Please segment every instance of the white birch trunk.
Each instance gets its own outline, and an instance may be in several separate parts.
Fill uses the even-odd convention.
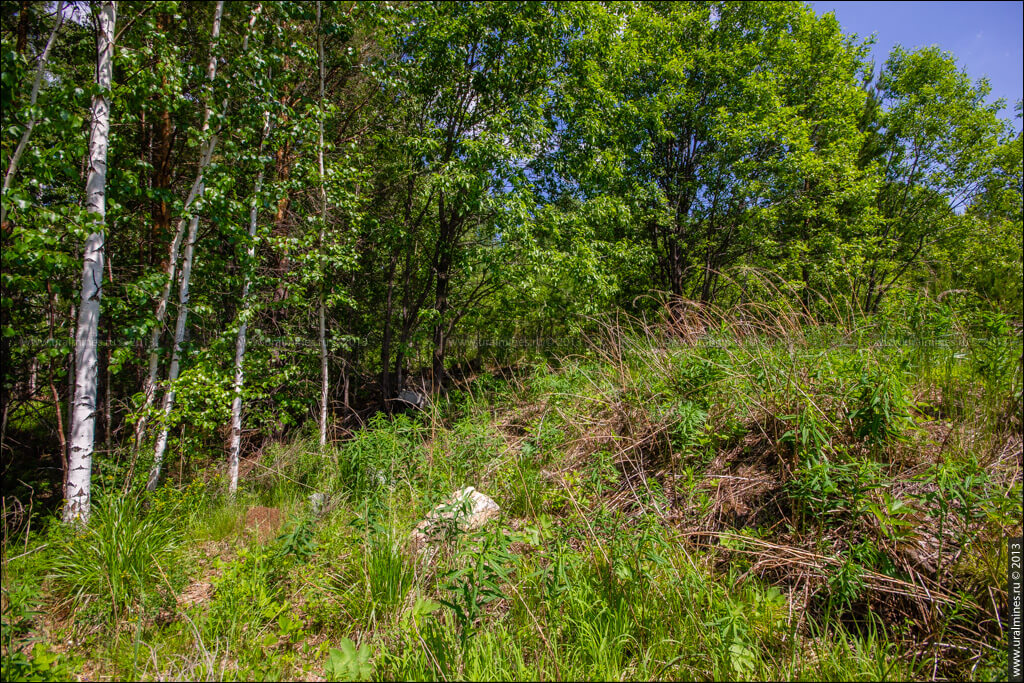
[[[167,309],[177,269],[177,260],[187,221],[183,217],[178,224],[170,246],[166,272],[167,278],[156,311],[156,321],[150,337],[148,374],[143,386],[144,402],[140,416],[135,428],[135,448],[137,453],[143,442],[148,419],[148,413],[155,399],[156,387],[156,379],[159,363],[159,343],[162,332]],[[203,146],[197,174],[184,205],[184,213],[188,213],[196,200],[202,196],[204,189],[204,175],[212,157],[216,141],[215,136]],[[223,2],[218,2],[215,13],[213,30],[210,47],[210,56],[206,74],[208,82],[212,84],[215,78],[217,64],[215,50],[219,35],[223,6]],[[209,121],[212,111],[208,101],[204,113],[201,131],[204,137],[209,130]]]
[[[69,305],[68,328],[68,335],[71,350],[68,355],[67,388],[67,400],[65,424],[71,429],[74,405],[75,371],[75,335],[77,331],[77,311],[74,301]],[[61,489],[66,491],[67,483],[68,464],[70,455],[70,440],[68,440],[63,455],[64,478]]]
[[[147,482],[147,490],[154,490],[158,482],[169,433],[168,420],[175,401],[175,384],[180,371],[180,354],[187,322],[190,280],[199,216],[196,212],[190,217],[188,235],[183,254],[183,263],[179,291],[179,308],[168,378],[162,406],[163,423],[155,445],[154,460]],[[214,132],[203,146],[200,163],[200,169],[193,187],[197,198],[201,197],[205,188],[203,172],[209,164],[218,140],[218,134]],[[216,75],[216,60],[215,47],[219,36],[224,2],[220,0],[216,5],[207,75],[211,85]],[[208,97],[204,112],[202,131],[204,135],[209,132],[209,120],[213,112]],[[154,357],[151,351],[150,368],[154,367]],[[151,391],[155,393],[155,380]],[[158,335],[159,323],[154,332]],[[165,312],[167,302],[162,302]],[[179,233],[181,228],[182,220],[179,224]]]
[[[179,310],[170,365],[168,373],[168,386],[165,392],[162,407],[163,423],[155,445],[154,460],[147,483],[147,490],[154,490],[159,480],[160,472],[169,434],[168,420],[173,409],[176,394],[174,384],[179,376],[181,348],[187,323],[190,279],[194,256],[194,249],[199,218],[198,213],[190,219],[188,239],[185,246],[179,294]],[[242,53],[247,52],[249,39],[262,5],[257,3],[250,17],[247,32],[243,40]],[[203,163],[208,166],[219,138],[219,130],[210,137]],[[214,40],[219,33],[223,4],[222,0],[217,5],[214,32]],[[215,69],[214,55],[211,54],[210,73]],[[204,119],[208,124],[210,112],[208,104]],[[222,104],[222,111],[226,111],[228,102],[226,97]],[[200,185],[199,191],[201,195],[205,186]]]
[[[88,523],[90,509],[91,475],[97,396],[97,345],[104,252],[105,189],[110,122],[109,92],[111,87],[116,13],[115,2],[99,3],[97,15],[97,84],[100,92],[93,97],[89,151],[90,162],[86,183],[86,208],[95,218],[98,230],[87,237],[84,255],[81,295],[76,336],[75,387],[65,497],[64,521]]]
[[[29,106],[31,110],[35,106],[50,51],[56,39],[59,30],[63,22],[63,10],[64,2],[62,1],[57,4],[56,14],[57,18],[56,24],[40,56],[36,74],[31,93]],[[9,162],[2,186],[2,194],[6,194],[11,185],[16,172],[19,161],[25,150],[32,132],[37,120],[33,114],[29,120],[25,130]],[[0,206],[0,224],[5,222],[8,210],[8,204],[4,201]]]
[[[321,284],[319,302],[319,340],[321,363],[321,380],[320,447],[325,446],[327,429],[329,376],[326,337],[325,308],[325,269],[323,265],[323,254],[327,213],[327,200],[324,155],[324,109],[325,71],[322,28],[321,23],[321,2],[318,0],[316,8],[318,57],[319,65],[319,102],[320,106],[318,150],[318,167],[320,179],[321,204],[320,208],[321,220],[319,239],[321,270]]]
[[[180,356],[187,319],[187,313],[190,296],[189,287],[194,251],[194,245],[198,224],[198,216],[194,216],[190,222],[188,240],[185,246],[181,279],[179,290],[179,313],[176,324],[173,350],[167,380],[168,384],[163,397],[162,410],[163,422],[156,443],[153,462],[147,482],[147,490],[151,491],[155,489],[159,479],[163,459],[166,449],[169,432],[168,420],[176,397],[175,384],[180,372]]]
[[[255,237],[257,228],[258,208],[265,168],[261,159],[255,184],[252,204],[250,209],[249,232],[249,241],[242,292],[240,323],[237,335],[234,365],[235,374],[234,378],[231,423],[231,436],[229,460],[229,495],[233,498],[237,490],[239,467],[241,431],[242,392],[244,381],[244,371],[243,366],[247,340],[247,325],[249,313],[248,296],[251,283],[251,264],[255,255]],[[268,113],[265,120],[259,152],[262,156],[264,143],[270,133],[270,118]]]
[[[144,392],[145,400],[140,418],[135,427],[135,447],[139,449],[145,436],[148,412],[153,403],[155,396],[156,377],[159,363],[159,342],[174,281],[176,276],[178,255],[188,222],[183,218],[179,222],[170,246],[166,279],[156,311],[156,322],[151,334],[149,349],[149,365],[147,377],[144,384]],[[203,177],[206,157],[204,153],[200,160],[199,171],[185,203],[185,212],[189,210],[195,201],[201,194],[204,186]],[[207,131],[208,127],[204,122],[203,130]]]

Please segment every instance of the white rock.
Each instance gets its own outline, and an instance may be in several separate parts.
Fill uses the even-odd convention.
[[[415,552],[419,552],[430,543],[443,539],[447,530],[454,529],[464,532],[475,531],[500,513],[500,508],[494,500],[470,486],[454,492],[450,498],[438,505],[417,525],[410,538],[410,544]]]

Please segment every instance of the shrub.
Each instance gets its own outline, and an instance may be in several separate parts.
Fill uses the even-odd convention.
[[[254,549],[243,548],[239,551],[237,559],[230,563],[214,562],[222,570],[222,574],[214,581],[214,595],[206,621],[206,632],[213,636],[226,636],[233,642],[251,625],[261,626],[276,618],[287,608],[280,600],[281,590],[276,577],[283,556],[273,548],[263,547]]]
[[[899,375],[890,371],[875,371],[863,370],[854,389],[855,395],[854,406],[849,415],[856,437],[863,440],[876,453],[905,439],[907,431],[915,425],[910,413],[911,401],[907,389]]]

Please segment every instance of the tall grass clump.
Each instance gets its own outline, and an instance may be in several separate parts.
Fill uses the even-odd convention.
[[[383,613],[393,611],[403,603],[413,584],[414,575],[413,568],[406,560],[398,541],[392,538],[390,534],[380,529],[369,542],[369,547],[365,557],[365,575],[374,607]]]
[[[103,496],[95,501],[89,525],[76,531],[68,540],[60,561],[53,569],[52,577],[76,610],[83,609],[101,620],[116,621],[154,608],[173,591],[168,574],[181,541],[180,532],[175,522],[175,508],[145,509],[143,498],[137,494]]]

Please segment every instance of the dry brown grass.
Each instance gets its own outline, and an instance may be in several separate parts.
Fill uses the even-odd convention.
[[[568,435],[560,447],[566,456],[543,473],[548,482],[567,489],[572,474],[584,471],[601,452],[609,453],[620,478],[618,486],[584,503],[583,515],[608,506],[633,518],[655,514],[682,542],[708,552],[720,568],[742,561],[743,574],[780,587],[790,599],[790,609],[820,616],[827,608],[830,587],[857,545],[874,547],[893,567],[887,573],[859,566],[860,597],[846,605],[840,617],[854,625],[872,614],[894,627],[907,628],[921,647],[932,652],[945,637],[949,660],[980,657],[994,633],[1001,632],[1006,602],[992,558],[1004,533],[1020,532],[1020,523],[1003,529],[984,519],[964,519],[956,501],[940,522],[938,509],[923,502],[938,494],[938,484],[925,476],[938,463],[977,460],[989,477],[986,496],[1011,495],[1022,479],[1020,420],[1009,419],[996,428],[973,406],[958,406],[959,420],[942,413],[941,387],[926,381],[911,386],[912,401],[927,403],[911,410],[918,427],[880,453],[856,439],[849,418],[853,399],[818,378],[808,359],[826,331],[837,347],[862,337],[872,324],[851,311],[833,311],[836,322],[826,326],[805,310],[745,304],[724,309],[693,302],[668,299],[654,322],[621,316],[595,322],[601,331],[590,347],[608,373],[613,389],[605,388],[593,377],[586,402],[567,395],[577,413],[545,398],[500,422],[507,441],[522,441],[530,424],[550,413],[558,416]],[[881,484],[869,492],[863,504],[884,507],[886,498],[906,501],[905,532],[894,537],[873,514],[851,514],[809,524],[798,516],[788,485],[800,463],[798,453],[782,436],[793,427],[792,415],[803,407],[827,427],[829,454],[879,462]],[[665,392],[652,386],[649,378],[670,377],[680,358],[696,357],[709,341],[721,349],[719,358],[724,406],[712,400],[708,412],[709,433],[724,429],[729,417],[741,416],[741,437],[716,443],[713,456],[700,463],[672,448],[671,418],[653,409]],[[739,396],[729,390],[728,382],[745,382],[748,389],[757,375],[769,388]],[[870,363],[882,363],[884,348],[870,345],[862,351]],[[976,388],[964,399],[979,404],[983,398]]]

